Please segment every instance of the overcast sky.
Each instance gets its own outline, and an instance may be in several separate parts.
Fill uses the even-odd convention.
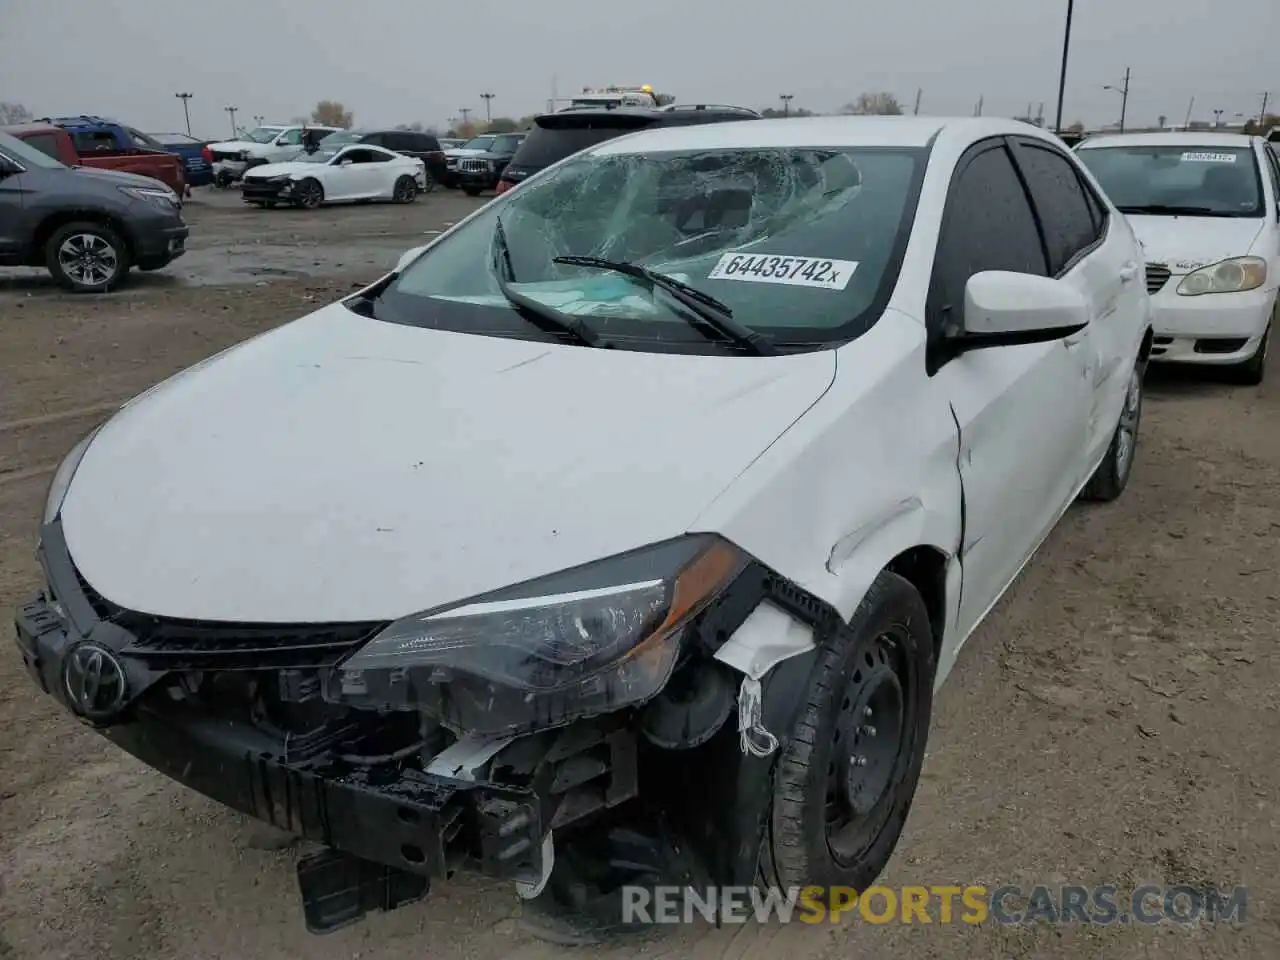
[[[130,0],[110,5],[81,0],[0,0],[0,101],[19,101],[38,115],[109,114],[153,132],[183,129],[182,108],[174,92],[191,91],[192,132],[213,138],[228,133],[227,104],[240,107],[239,124],[259,114],[277,121],[308,113],[319,99],[337,99],[354,111],[357,126],[421,122],[443,127],[464,106],[483,118],[482,90],[494,92],[493,115],[517,116],[543,108],[555,82],[561,97],[586,85],[649,83],[681,100],[777,106],[779,93],[794,94],[793,106],[831,112],[866,90],[891,90],[910,113],[918,88],[923,88],[922,114],[971,114],[980,96],[987,114],[1016,115],[1043,102],[1048,123],[1054,115],[1066,0],[886,0],[879,4],[841,0],[715,0],[469,0],[208,0]],[[1126,66],[1132,67],[1130,123],[1153,123],[1158,114],[1180,124],[1194,95],[1196,119],[1211,119],[1213,109],[1257,115],[1264,89],[1280,96],[1280,0],[1238,0],[1220,7],[1198,0],[1077,0],[1063,121],[1101,124],[1118,118],[1121,97],[1102,88],[1121,84]]]

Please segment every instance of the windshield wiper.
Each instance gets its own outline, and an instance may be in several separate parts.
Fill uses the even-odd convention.
[[[567,334],[586,346],[607,348],[613,346],[580,320],[515,291],[509,286],[515,279],[510,252],[502,222],[499,216],[495,221],[493,242],[494,267],[499,288],[505,298],[523,315],[542,330],[551,333]]]
[[[589,256],[561,256],[553,259],[553,263],[611,270],[640,281],[652,292],[654,288],[661,288],[696,316],[699,321],[717,332],[723,337],[757,355],[771,355],[776,353],[776,347],[770,338],[741,324],[734,319],[730,308],[715,298],[677,279],[633,263]]]
[[[1117,209],[1126,214],[1178,215],[1191,216],[1222,217],[1236,217],[1244,214],[1217,210],[1207,207],[1158,204],[1150,205],[1118,205]]]

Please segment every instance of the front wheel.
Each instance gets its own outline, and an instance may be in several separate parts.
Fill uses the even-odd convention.
[[[313,178],[306,178],[297,187],[297,205],[305,209],[316,209],[322,204],[324,197],[323,186]]]
[[[1254,386],[1261,384],[1264,380],[1270,332],[1273,324],[1269,323],[1255,353],[1250,359],[1235,367],[1231,371],[1232,377],[1238,384]],[[1280,308],[1276,311],[1280,314]]]
[[[63,287],[77,293],[106,292],[120,285],[125,279],[131,264],[128,247],[117,233],[105,225],[87,222],[75,222],[63,226],[54,232],[45,245],[45,260],[47,268],[54,280]]]
[[[417,185],[415,180],[409,176],[401,176],[396,180],[393,191],[393,198],[395,202],[405,204],[414,202],[417,194]]]
[[[928,611],[918,591],[903,577],[885,570],[875,580],[847,628],[822,642],[806,696],[778,763],[769,828],[762,848],[761,879],[770,886],[845,886],[864,892],[882,871],[897,843],[913,799],[920,774],[930,724],[936,655]]]
[[[1137,445],[1142,407],[1145,362],[1139,361],[1132,370],[1119,420],[1106,454],[1081,494],[1081,499],[1097,502],[1109,502],[1118,499],[1126,487],[1130,477]]]

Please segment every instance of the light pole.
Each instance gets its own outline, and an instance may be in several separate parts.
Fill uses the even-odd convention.
[[[790,94],[780,94],[779,99],[784,103],[784,118],[789,116],[789,105],[792,99],[794,99],[794,95]]]
[[[186,92],[175,93],[175,97],[181,100],[183,104],[184,114],[186,125],[186,130],[189,137],[191,134],[191,129],[188,106],[188,102],[193,96],[193,94]]]
[[[1118,92],[1122,95],[1122,101],[1118,132],[1123,133],[1125,128],[1125,124],[1127,108],[1127,102],[1129,94],[1131,73],[1130,68],[1126,67],[1123,84],[1120,88],[1113,85],[1107,85],[1102,89]]]
[[[1055,132],[1060,135],[1062,131],[1062,125],[1065,85],[1070,45],[1073,14],[1074,0],[1068,0],[1067,6],[1060,71],[1055,128]]]
[[[480,94],[485,103],[486,119],[486,128],[490,126],[492,122],[491,113],[491,102],[496,96],[491,92],[485,92]]]
[[[256,126],[262,126],[265,121],[265,115],[254,115],[253,118]]]
[[[462,107],[457,108],[462,120],[462,126],[465,127],[468,125],[470,112],[472,112],[471,108]]]
[[[1214,115],[1214,124],[1215,128],[1221,126],[1221,119],[1222,115],[1225,111],[1221,108],[1217,108],[1212,111]]]
[[[229,115],[233,140],[236,136],[235,115],[239,108],[232,105],[230,105],[223,108]]]

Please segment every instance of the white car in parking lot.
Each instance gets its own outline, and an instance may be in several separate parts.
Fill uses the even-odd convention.
[[[1269,337],[1277,315],[1277,292],[1280,287],[1280,162],[1262,137],[1202,132],[1101,136],[1088,139],[1077,148],[1078,155],[1129,220],[1145,248],[1147,287],[1153,297],[1155,341],[1152,361],[1228,365],[1241,382],[1257,385],[1264,377]]]
[[[423,160],[370,144],[355,144],[348,146],[333,146],[302,154],[288,161],[252,168],[244,174],[242,193],[244,202],[261,206],[289,205],[313,209],[325,203],[361,200],[386,200],[410,204],[426,186],[425,164]]]
[[[39,548],[49,587],[17,614],[19,648],[37,682],[121,747],[208,796],[327,846],[298,865],[311,929],[358,917],[367,860],[396,882],[398,904],[459,867],[515,881],[522,896],[556,899],[592,869],[598,845],[624,842],[630,863],[648,848],[607,828],[622,821],[637,836],[679,836],[717,884],[869,886],[896,845],[920,776],[934,697],[963,644],[1077,497],[1111,501],[1125,489],[1134,460],[1151,327],[1137,238],[1077,159],[1047,132],[1009,120],[837,117],[664,127],[609,140],[552,166],[477,211],[369,288],[230,349],[133,400],[68,455],[49,488]]]

